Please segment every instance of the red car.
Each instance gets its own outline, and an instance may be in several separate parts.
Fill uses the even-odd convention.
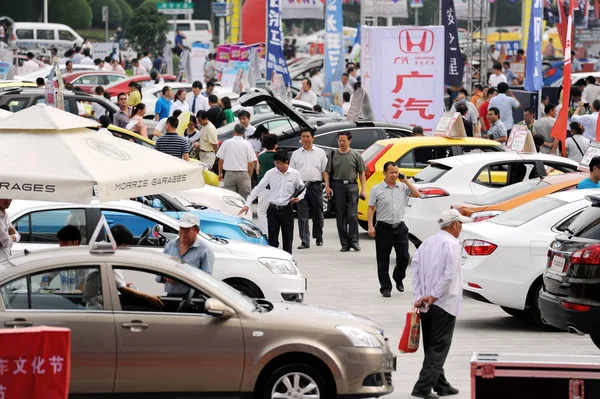
[[[129,93],[129,83],[133,81],[139,83],[142,87],[143,90],[146,86],[154,84],[149,75],[141,75],[137,76],[134,76],[118,82],[112,84],[104,88],[107,94],[108,93],[110,97],[116,96],[120,93]],[[161,78],[166,82],[172,82],[176,81],[177,77],[173,75],[161,75]]]
[[[71,83],[76,87],[78,87],[85,92],[90,93],[98,86],[105,86],[120,82],[128,78],[127,75],[115,72],[95,71],[87,71],[83,72],[76,72],[69,74],[65,74],[63,77],[64,84]],[[55,81],[55,86],[58,87],[57,81]]]

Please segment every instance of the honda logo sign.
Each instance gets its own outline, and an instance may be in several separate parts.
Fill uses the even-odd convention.
[[[404,29],[399,32],[399,47],[402,52],[416,54],[428,53],[432,51],[434,43],[434,35],[432,30],[415,28],[416,29]]]

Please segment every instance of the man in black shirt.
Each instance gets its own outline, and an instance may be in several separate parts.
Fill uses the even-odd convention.
[[[156,143],[156,149],[161,152],[189,161],[189,143],[188,139],[178,135],[176,130],[178,126],[178,119],[171,115],[166,122],[166,134],[158,139]]]
[[[225,116],[218,104],[218,97],[212,93],[208,98],[210,108],[207,112],[208,114],[208,118],[213,125],[217,128],[224,126],[225,122]]]

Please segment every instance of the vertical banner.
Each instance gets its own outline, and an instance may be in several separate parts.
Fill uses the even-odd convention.
[[[341,81],[335,81],[331,83],[331,94],[332,92],[331,100],[332,112],[339,116],[343,116],[343,112],[342,108],[343,102],[343,86]]]
[[[342,0],[326,0],[325,27],[325,48],[324,52],[325,62],[325,78],[324,93],[332,93],[332,82],[336,81],[340,81],[344,70],[344,45],[342,7]]]
[[[367,66],[368,77],[367,92],[370,97],[375,121],[380,121],[422,126],[427,134],[432,134],[435,127],[444,110],[444,49],[445,39],[443,26],[417,27],[371,27],[363,26],[363,44],[370,60]]]
[[[164,48],[163,53],[163,64],[162,69],[163,69],[162,73],[165,73],[171,75],[175,72],[173,72],[173,68],[172,51],[171,46],[167,41],[167,43]]]
[[[464,61],[462,57],[459,45],[458,31],[456,23],[456,14],[453,0],[442,0],[442,8],[441,12],[443,25],[445,30],[445,50],[444,54],[445,60],[445,71],[444,82],[446,86],[460,87],[462,83],[464,68]],[[426,43],[426,36],[424,35],[421,42],[410,42],[415,46],[424,46]],[[471,91],[470,87],[466,90]]]
[[[532,8],[530,12],[529,30],[527,48],[527,57],[524,86],[525,90],[530,91],[539,91],[542,87],[543,82],[542,69],[542,29],[543,9],[542,0],[533,0]]]
[[[534,0],[522,0],[522,17],[521,22],[522,26],[521,33],[522,31],[521,42],[521,48],[526,49],[527,47],[530,28],[529,26],[531,19],[531,11],[532,5]]]
[[[230,46],[231,51],[230,53],[229,64],[231,67],[233,62],[234,63],[238,61],[240,61],[241,53],[241,48],[242,46],[238,44],[235,44]]]
[[[273,72],[281,74],[285,85],[291,85],[291,80],[285,58],[283,52],[283,37],[281,13],[281,4],[280,0],[267,0],[267,46],[266,79],[271,81]]]
[[[11,68],[11,64],[7,62],[0,62],[0,81],[3,80],[8,80],[9,72]]]
[[[204,66],[209,53],[210,53],[210,43],[201,43],[197,42],[192,45],[190,58],[191,60],[190,64],[191,66],[191,76],[189,79],[192,81],[199,81],[204,82]]]
[[[229,66],[229,63],[231,51],[231,46],[229,45],[218,45],[217,48],[216,62],[217,68],[218,71],[222,71],[225,68]]]

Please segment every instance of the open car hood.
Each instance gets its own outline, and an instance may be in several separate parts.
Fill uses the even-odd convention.
[[[251,107],[263,102],[267,103],[274,113],[288,117],[302,128],[305,129],[310,129],[312,132],[316,130],[304,117],[292,107],[271,93],[270,90],[262,89],[254,89],[254,91],[246,94],[239,98],[239,103],[245,107]]]

